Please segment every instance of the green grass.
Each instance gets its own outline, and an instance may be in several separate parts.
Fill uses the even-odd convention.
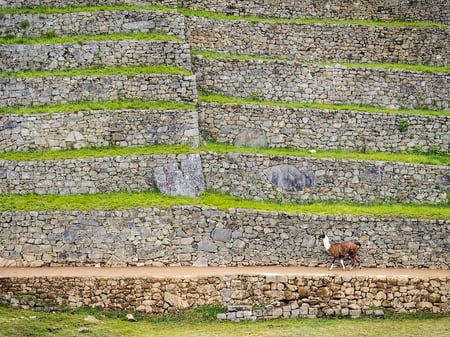
[[[85,69],[73,69],[50,71],[33,71],[11,72],[0,73],[0,78],[34,78],[58,76],[65,76],[69,77],[74,76],[106,76],[110,75],[119,76],[130,76],[142,74],[159,74],[180,75],[187,76],[192,74],[191,71],[181,67],[162,65],[148,65],[146,66],[133,66],[111,67],[101,68],[97,67]]]
[[[430,155],[411,153],[395,153],[367,152],[363,153],[346,151],[332,150],[318,150],[313,153],[308,150],[285,148],[258,148],[236,147],[228,144],[214,143],[211,142],[198,148],[193,148],[187,145],[164,145],[150,146],[128,147],[106,147],[86,148],[73,150],[51,151],[21,152],[0,152],[0,160],[28,161],[35,160],[53,160],[76,159],[113,156],[144,155],[147,154],[169,154],[192,153],[198,153],[202,151],[210,151],[218,153],[229,153],[258,154],[278,156],[289,156],[319,158],[331,158],[336,159],[359,160],[402,162],[414,164],[443,165],[447,166],[450,165],[450,155],[444,154],[428,154]]]
[[[0,14],[64,14],[80,12],[87,12],[110,11],[121,11],[144,10],[155,11],[159,10],[163,11],[176,12],[175,9],[170,7],[157,5],[134,5],[122,4],[120,5],[114,5],[92,6],[68,7],[61,8],[51,7],[23,8],[0,8]]]
[[[262,23],[302,24],[320,24],[353,25],[371,26],[392,27],[414,27],[418,28],[427,27],[449,28],[450,25],[440,23],[416,21],[382,21],[360,20],[331,19],[309,18],[265,18],[253,16],[239,16],[222,14],[203,10],[195,10],[184,8],[178,8],[178,12],[186,16],[204,17],[205,18],[219,20],[241,20],[249,22]]]
[[[339,65],[340,67],[355,68],[385,69],[416,72],[433,73],[450,73],[450,66],[431,66],[411,64],[391,63],[365,63],[337,62],[300,62],[302,61],[296,63],[307,65],[315,65],[325,67],[333,67]],[[244,61],[260,61],[267,62],[290,61],[285,58],[274,58],[246,55],[240,55],[221,52],[217,52],[201,50],[191,50],[192,56],[199,55],[208,58],[216,59],[223,58]]]
[[[220,322],[197,314],[171,315],[155,316],[135,313],[138,322],[130,322],[125,319],[126,313],[116,312],[112,313],[77,309],[74,314],[66,312],[38,312],[0,307],[0,337],[38,337],[49,336],[62,337],[83,335],[77,331],[81,327],[87,327],[90,331],[84,335],[100,337],[126,336],[131,337],[174,337],[179,336],[188,337],[192,336],[199,337],[241,337],[263,337],[267,336],[292,337],[302,336],[315,337],[331,336],[336,337],[368,337],[424,337],[447,336],[450,332],[450,315],[391,315],[384,319],[361,318],[357,319],[284,319],[264,321],[235,323],[231,322]],[[89,315],[93,316],[100,321],[96,323],[87,323],[84,319]],[[212,313],[213,309],[207,309],[208,314]]]
[[[241,198],[210,191],[204,193],[197,198],[181,196],[169,196],[154,192],[123,192],[99,194],[67,195],[20,195],[6,194],[0,195],[0,211],[31,211],[46,210],[50,211],[75,210],[91,210],[127,209],[155,207],[164,208],[180,205],[202,206],[215,207],[221,210],[226,210],[232,208],[249,209],[263,211],[285,212],[291,214],[305,214],[334,215],[388,217],[434,219],[450,219],[450,208],[448,203],[435,205],[427,204],[406,204],[375,202],[368,204],[358,204],[350,201],[328,202],[314,202],[301,204],[248,200]]]
[[[66,150],[57,151],[25,152],[6,152],[0,153],[0,159],[7,160],[29,161],[34,160],[55,160],[74,159],[93,158],[117,156],[145,155],[164,154],[175,154],[198,153],[198,149],[193,148],[187,145],[156,145],[154,146],[120,147],[101,147]]]
[[[155,41],[162,41],[183,42],[184,40],[176,36],[155,32],[146,33],[138,32],[136,33],[117,33],[109,34],[87,35],[64,36],[48,37],[44,36],[40,37],[16,37],[11,35],[0,37],[0,44],[51,44],[74,43],[80,43],[94,41],[121,41],[132,40]]]
[[[423,110],[390,109],[363,105],[326,104],[311,102],[298,102],[292,103],[276,101],[269,101],[257,100],[250,98],[237,98],[215,93],[204,92],[199,92],[198,99],[202,102],[212,103],[214,102],[222,104],[230,103],[244,105],[253,105],[270,106],[290,108],[296,108],[300,109],[305,108],[318,109],[325,110],[356,111],[372,113],[400,114],[409,115],[418,115],[441,116],[450,116],[450,110],[443,110],[439,111],[433,110]]]
[[[211,151],[219,153],[227,153],[232,152],[250,154],[258,154],[278,156],[293,156],[319,158],[348,159],[346,160],[364,160],[379,161],[402,162],[416,164],[445,165],[450,165],[450,155],[444,154],[432,154],[428,155],[424,154],[408,153],[395,153],[373,152],[367,152],[363,153],[359,152],[354,152],[339,150],[316,150],[313,154],[310,150],[286,148],[258,148],[234,147],[233,145],[217,143],[208,143],[208,145],[200,147],[203,151]]]
[[[195,104],[184,102],[162,101],[125,100],[117,100],[115,101],[101,101],[97,102],[91,101],[81,101],[63,104],[51,104],[31,106],[0,107],[0,114],[14,114],[18,115],[27,114],[31,114],[72,113],[80,111],[101,110],[105,110],[109,111],[130,109],[141,110],[195,110],[196,108]]]

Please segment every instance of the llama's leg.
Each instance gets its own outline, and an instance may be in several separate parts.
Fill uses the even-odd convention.
[[[333,258],[333,260],[329,269],[331,271],[333,268],[335,261],[336,258]]]
[[[343,270],[345,270],[345,268],[344,261],[342,260],[344,260],[342,256],[340,259],[340,262],[342,266]]]

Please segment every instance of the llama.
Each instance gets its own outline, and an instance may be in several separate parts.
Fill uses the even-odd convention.
[[[318,238],[323,239],[324,246],[327,251],[328,255],[332,256],[333,260],[329,270],[332,270],[336,259],[339,259],[343,269],[345,271],[344,258],[350,257],[352,264],[350,268],[351,271],[357,262],[360,266],[360,261],[358,255],[358,251],[361,245],[359,242],[343,242],[331,244],[327,235],[323,234]]]

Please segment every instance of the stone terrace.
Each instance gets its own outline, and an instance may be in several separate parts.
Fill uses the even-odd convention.
[[[322,8],[312,1],[251,2],[243,8],[241,2],[175,1],[157,2],[169,8],[152,7],[94,11],[83,10],[42,13],[18,10],[24,7],[70,7],[76,3],[53,0],[44,1],[0,1],[0,8],[18,8],[0,16],[0,35],[20,37],[98,35],[117,33],[157,32],[177,37],[180,42],[133,39],[74,43],[0,44],[0,69],[10,72],[0,78],[0,108],[85,101],[160,100],[197,104],[197,108],[95,110],[51,114],[2,112],[0,119],[0,151],[57,150],[97,146],[182,145],[199,146],[202,137],[247,146],[367,150],[397,152],[414,149],[448,151],[449,116],[448,29],[448,1],[412,2],[369,1],[360,5],[332,1]],[[14,210],[0,213],[0,266],[212,266],[325,266],[326,260],[318,235],[325,229],[332,240],[360,240],[365,251],[364,267],[404,267],[449,269],[449,220],[377,219],[307,215],[227,209],[182,207],[65,213],[57,211],[21,212]],[[283,156],[273,156],[199,151],[195,154],[130,155],[56,160],[0,160],[0,194],[68,194],[150,190],[156,188],[167,195],[180,193],[173,181],[194,195],[208,188],[247,198],[290,201],[336,200],[446,203],[450,186],[449,166]],[[151,280],[141,277],[116,280],[67,277],[16,277],[0,274],[0,300],[15,304],[22,295],[34,295],[42,299],[77,306],[84,305],[158,312],[179,310],[209,302],[226,305],[259,305],[273,302],[272,317],[311,317],[365,313],[375,306],[398,312],[419,311],[448,312],[448,275],[430,278],[360,276],[335,278],[327,274],[309,276],[249,275],[239,274],[203,279],[189,276]],[[235,104],[233,114],[224,112],[223,103],[201,101],[200,89],[234,97],[285,102],[369,105],[385,109],[429,109],[435,112],[425,116],[413,111],[406,115],[314,109],[288,110],[276,117],[282,106],[273,108]],[[377,20],[376,24],[340,23],[249,22],[233,15],[278,18],[352,19]],[[321,62],[399,63],[431,66],[425,70],[383,66],[327,64]],[[190,13],[181,7],[226,13],[229,18],[214,19]],[[143,70],[157,64],[184,72],[173,74]],[[426,25],[389,25],[391,20],[424,21]],[[52,71],[60,71],[77,67],[81,74],[52,76]],[[143,66],[137,73],[120,74],[119,69],[129,65]],[[155,5],[155,1],[124,1],[130,5]],[[93,69],[119,72],[105,75],[82,72]],[[77,2],[76,6],[98,6],[100,1]],[[31,75],[30,71],[50,71],[42,76]],[[69,295],[63,298],[47,288]],[[223,52],[218,57],[204,51]],[[124,293],[116,285],[132,290]],[[249,58],[236,59],[236,53]],[[129,295],[134,304],[123,299]]]

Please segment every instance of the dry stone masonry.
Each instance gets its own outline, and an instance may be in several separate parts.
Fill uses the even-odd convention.
[[[328,110],[322,109],[277,107],[254,104],[226,104],[198,102],[201,133],[204,137],[237,146],[284,147],[292,148],[343,149],[357,151],[401,152],[417,150],[425,151],[438,150],[448,153],[450,141],[450,118],[446,116],[405,115],[386,113],[368,113],[360,111]]]
[[[450,28],[424,27],[398,27],[331,24],[311,24],[250,22],[244,21],[211,19],[198,17],[188,17],[186,37],[192,48],[197,49],[238,54],[262,56],[274,58],[285,58],[298,61],[315,62],[346,62],[423,64],[430,65],[445,66],[449,64],[450,50],[448,42]]]
[[[157,5],[171,7],[175,8],[177,4],[176,0],[164,0],[160,1],[148,0],[0,0],[0,8],[28,8],[51,7],[57,8],[74,7],[93,6],[116,5],[128,4],[131,5]]]
[[[167,208],[138,208],[129,210],[5,212],[0,213],[0,266],[178,266],[329,266],[330,262],[319,236],[325,231],[332,242],[356,240],[362,243],[361,253],[362,267],[436,268],[449,269],[450,220],[440,220],[337,216],[325,216],[310,214],[294,214],[243,209],[220,210],[212,207],[179,206]]]
[[[0,303],[13,303],[16,307],[30,295],[49,302],[77,307],[86,306],[131,311],[135,310],[154,313],[172,312],[206,304],[222,304],[239,309],[246,305],[252,307],[255,317],[259,313],[263,318],[326,317],[358,317],[362,315],[382,315],[383,309],[399,313],[418,312],[446,313],[450,310],[448,301],[450,294],[448,277],[436,278],[416,278],[405,276],[391,277],[377,276],[293,275],[227,275],[192,278],[188,277],[175,277],[171,278],[157,277],[135,278],[126,276],[113,278],[93,277],[86,278],[80,277],[40,277],[32,278],[0,277]],[[242,311],[242,319],[247,318]]]
[[[443,203],[447,201],[450,184],[449,168],[445,166],[417,165],[397,162],[327,159],[253,154],[202,152],[198,159],[201,163],[206,188],[246,198],[264,200],[279,200],[291,202],[300,202],[318,200],[350,200],[361,202],[380,200],[396,202],[414,202]],[[187,155],[132,155],[109,157],[78,159],[17,161],[0,160],[0,193],[68,194],[113,192],[122,190],[131,191],[142,191],[154,189],[154,168],[178,162]]]
[[[89,42],[56,44],[10,44],[0,45],[0,56],[2,60],[0,67],[0,72],[11,72],[35,70],[85,69],[92,67],[111,67],[133,65],[160,65],[179,66],[190,70],[191,65],[189,45],[178,42],[136,40],[122,41]]]
[[[127,4],[166,6],[114,10],[42,13],[18,10],[0,16],[0,36],[24,37],[158,32],[178,37],[180,42],[134,40],[36,44],[0,44],[0,72],[160,64],[183,67],[193,74],[181,75],[145,73],[131,74],[30,77],[18,73],[0,76],[0,107],[128,99],[197,102],[197,89],[223,93],[230,96],[288,102],[316,102],[412,109],[436,109],[434,116],[381,114],[229,104],[199,103],[197,109],[135,109],[86,111],[46,114],[0,114],[0,151],[34,151],[117,145],[125,147],[152,144],[190,144],[197,148],[203,136],[240,146],[350,149],[360,151],[439,151],[448,153],[449,135],[448,107],[449,75],[447,70],[428,72],[341,66],[341,62],[385,62],[448,66],[449,2],[444,0],[284,1],[136,0],[67,0],[0,0],[0,8],[71,7]],[[193,206],[172,206],[114,210],[30,211],[0,211],[0,267],[77,266],[327,266],[330,262],[318,237],[324,232],[334,241],[360,240],[362,267],[434,268],[450,269],[450,220],[412,219],[399,217],[331,216]],[[158,190],[165,194],[196,196],[209,189],[251,199],[296,202],[320,200],[386,201],[447,204],[450,187],[450,167],[391,162],[197,151],[192,154],[148,154],[53,160],[0,160],[0,194],[67,194]],[[59,304],[164,313],[206,304],[227,305],[229,311],[218,318],[235,320],[276,318],[383,315],[383,311],[449,313],[449,277],[365,276],[353,272],[343,276],[329,274],[315,275],[238,274],[202,277],[20,277],[0,276],[0,304],[36,306],[28,297]],[[367,25],[346,22],[313,24],[250,22],[239,20],[216,20],[182,15],[177,6],[235,15],[280,18],[309,18],[358,19],[384,21],[428,21],[427,26]],[[266,56],[272,60],[240,60],[189,55],[193,48],[231,53]],[[311,64],[331,61],[334,65]]]
[[[327,1],[307,0],[298,1],[294,0],[272,1],[259,0],[253,1],[243,1],[237,0],[225,1],[203,0],[178,0],[181,6],[199,10],[205,10],[222,13],[230,15],[251,16],[256,16],[274,18],[308,18],[357,19],[379,21],[423,21],[438,22],[450,24],[450,4],[445,0],[416,0],[412,1],[408,0],[376,0],[354,1],[328,0]]]
[[[109,11],[80,12],[61,14],[2,14],[0,17],[0,35],[6,35],[10,34],[15,36],[34,37],[45,35],[47,34],[59,36],[64,35],[93,35],[117,33],[148,32],[159,32],[173,35],[184,38],[184,17],[174,12],[163,11],[159,10],[119,10],[113,11]],[[28,22],[25,29],[24,22]]]
[[[154,101],[160,100],[175,101],[185,101],[192,102],[196,101],[197,92],[195,75],[176,75],[156,73],[140,73],[135,75],[91,75],[67,76],[27,77],[6,77],[0,78],[0,106],[15,106],[20,105],[24,106],[62,103],[82,101],[96,101],[117,100],[138,99]]]
[[[59,150],[75,148],[110,146],[132,146],[166,144],[187,144],[198,147],[199,139],[197,112],[193,110],[173,109],[159,110],[127,109],[125,110],[103,110],[81,111],[69,113],[35,114],[24,115],[4,114],[0,116],[0,151],[14,151]]]
[[[247,61],[225,58],[214,58],[198,56],[194,56],[192,60],[198,86],[203,90],[222,93],[229,96],[248,98],[255,96],[265,100],[291,102],[307,102],[330,103],[377,106],[396,109],[402,108],[409,109],[448,109],[450,85],[448,73],[430,73],[414,71],[350,67],[338,65],[331,66],[309,65],[294,62],[280,61],[266,61],[253,60]]]
[[[351,200],[364,203],[376,200],[381,200],[397,202],[414,202],[443,203],[447,201],[450,186],[449,169],[445,166],[418,165],[396,162],[371,161],[281,156],[273,156],[257,154],[229,153],[224,154],[208,152],[202,154],[203,170],[208,188],[242,197],[263,200],[278,200],[292,202],[301,202],[315,200]]]

